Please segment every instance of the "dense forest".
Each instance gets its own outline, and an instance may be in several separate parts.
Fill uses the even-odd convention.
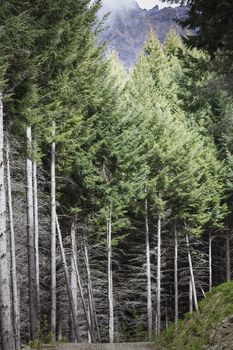
[[[121,342],[154,340],[172,321],[176,323],[187,312],[198,311],[198,302],[215,285],[231,280],[233,212],[233,108],[232,65],[233,43],[232,38],[233,6],[231,0],[187,0],[188,16],[182,25],[196,33],[182,39],[171,29],[164,44],[160,43],[155,33],[151,31],[134,67],[127,71],[113,51],[106,57],[104,45],[98,45],[98,36],[104,25],[97,16],[102,1],[80,0],[7,0],[0,3],[0,285],[0,306],[1,350],[19,350],[22,344],[36,345],[57,341],[84,342]]]

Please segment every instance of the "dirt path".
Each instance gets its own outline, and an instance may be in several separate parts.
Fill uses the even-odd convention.
[[[151,350],[155,350],[155,345],[152,343],[127,343],[107,344],[89,344],[84,343],[80,344],[69,344],[49,345],[45,346],[43,350]]]

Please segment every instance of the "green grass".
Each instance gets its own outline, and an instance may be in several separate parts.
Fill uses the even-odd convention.
[[[207,298],[202,300],[199,304],[200,309],[199,313],[195,312],[191,314],[186,314],[184,320],[180,321],[177,328],[172,324],[167,330],[163,332],[157,344],[164,347],[168,350],[176,349],[177,350],[202,350],[208,343],[208,341],[213,330],[218,324],[228,316],[233,314],[233,281],[228,283],[225,283],[213,289],[212,293],[207,293]]]

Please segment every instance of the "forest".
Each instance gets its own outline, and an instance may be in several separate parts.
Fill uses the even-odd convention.
[[[198,311],[198,303],[212,287],[232,279],[233,179],[233,91],[232,81],[233,65],[233,5],[231,0],[197,0],[179,1],[188,6],[188,17],[180,23],[188,32],[183,39],[171,28],[164,43],[160,44],[155,32],[151,31],[134,67],[127,69],[112,50],[106,55],[105,45],[99,45],[98,36],[104,29],[104,21],[98,19],[97,14],[101,6],[101,0],[8,0],[0,2],[0,263],[0,350],[19,350],[24,343],[35,347],[56,341],[102,343],[152,341],[171,323],[177,324],[186,312]]]

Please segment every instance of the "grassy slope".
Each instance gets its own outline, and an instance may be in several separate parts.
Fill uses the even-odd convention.
[[[213,289],[213,292],[207,294],[207,298],[203,300],[199,303],[200,310],[199,314],[195,312],[191,315],[187,314],[184,319],[180,322],[177,330],[173,324],[162,334],[158,344],[168,350],[174,349],[179,350],[200,350],[205,348],[209,343],[210,336],[213,331],[219,324],[223,320],[228,316],[233,314],[233,282],[229,283],[225,283]]]

